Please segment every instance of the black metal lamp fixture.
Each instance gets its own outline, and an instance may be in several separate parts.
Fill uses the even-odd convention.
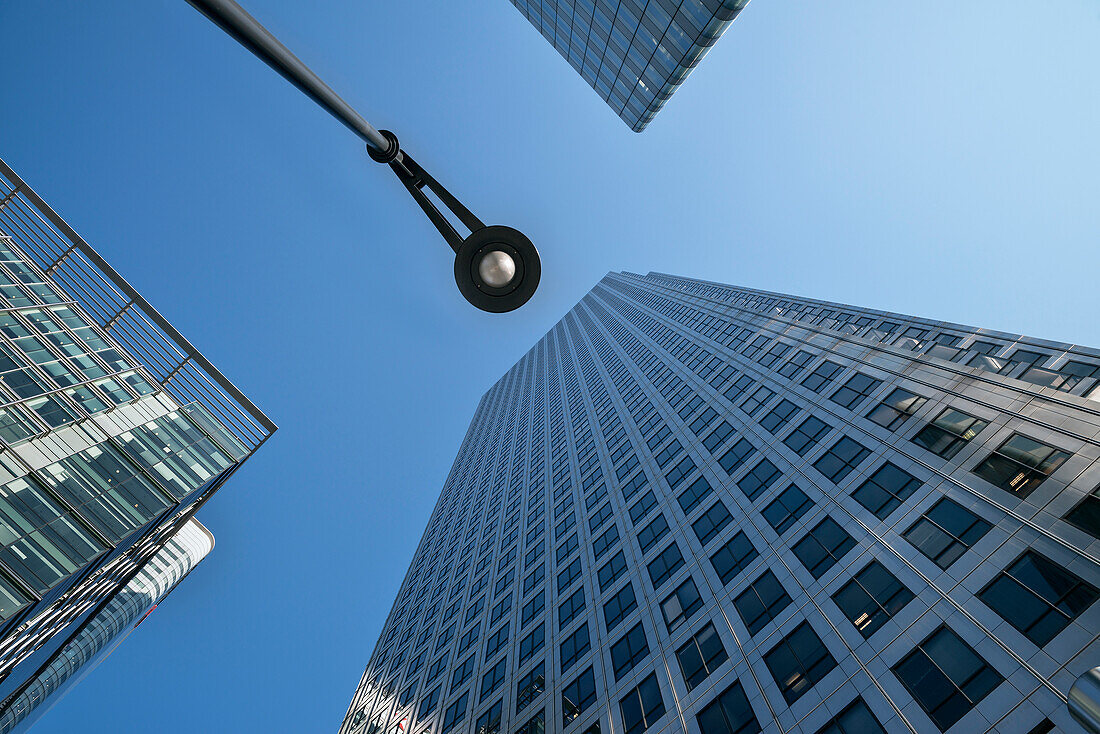
[[[364,140],[369,156],[376,162],[388,164],[455,253],[454,274],[459,291],[471,304],[484,311],[499,313],[511,311],[525,304],[537,289],[541,274],[540,256],[531,241],[519,231],[507,226],[487,226],[415,162],[401,147],[396,136],[388,131],[375,129],[234,0],[188,0],[188,2]],[[464,238],[427,195],[425,187],[471,232]]]

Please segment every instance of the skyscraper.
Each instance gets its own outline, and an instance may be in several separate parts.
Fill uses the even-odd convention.
[[[1075,677],[1100,663],[1100,499],[1100,350],[855,307],[664,275],[609,274],[486,393],[481,401],[342,725],[341,734],[477,732],[483,734],[687,732],[693,734],[772,732],[1079,732],[1064,703]]]
[[[0,734],[26,731],[75,684],[111,653],[167,596],[179,583],[214,547],[213,535],[195,519],[191,519],[180,529],[119,593],[115,594],[104,608],[89,618],[85,627],[65,644],[60,652],[0,714]]]
[[[633,0],[553,0],[547,2],[512,0],[513,4],[634,131],[641,132],[745,6],[749,0],[650,0],[644,3]]]
[[[185,531],[193,515],[275,430],[275,425],[134,290],[2,160],[0,160],[0,715],[63,663],[62,653],[80,642],[82,632],[115,609],[139,574],[155,566],[164,546]]]

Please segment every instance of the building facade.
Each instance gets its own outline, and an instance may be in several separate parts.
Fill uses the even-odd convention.
[[[186,527],[194,514],[275,430],[275,425],[158,313],[4,162],[0,159],[0,716],[34,688],[40,677],[54,670],[82,633],[121,602],[131,584]]]
[[[684,732],[689,734],[937,732],[1081,733],[1066,710],[1066,695],[1078,675],[1100,663],[1100,498],[1100,350],[813,300],[663,275],[609,274],[483,396],[343,723],[341,734]]]
[[[0,714],[0,734],[24,733],[78,682],[111,653],[167,596],[194,567],[207,556],[214,546],[213,535],[195,519],[191,519],[177,532],[118,594],[114,595],[105,607],[89,620],[88,624],[63,647],[60,654],[36,676],[29,686]]]
[[[749,0],[614,0],[513,0],[511,1],[582,77],[636,133],[643,130],[745,6]]]

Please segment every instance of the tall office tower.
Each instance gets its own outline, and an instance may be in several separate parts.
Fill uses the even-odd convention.
[[[63,664],[62,655],[80,645],[81,634],[114,610],[129,586],[186,527],[193,515],[273,432],[276,426],[160,315],[0,159],[0,716]]]
[[[90,618],[86,626],[64,646],[59,655],[35,677],[29,686],[0,713],[0,734],[24,733],[75,684],[81,680],[116,648],[214,547],[213,535],[194,518],[182,527],[118,594],[114,595],[103,609]]]
[[[550,0],[510,0],[635,133],[643,130],[745,6],[749,0]]]
[[[1065,696],[1078,674],[1100,664],[1100,499],[1100,446],[1099,351],[878,311],[662,275],[609,274],[483,396],[341,728],[342,734],[476,732],[483,734],[687,732],[691,734],[937,732],[1081,732],[1066,713]]]

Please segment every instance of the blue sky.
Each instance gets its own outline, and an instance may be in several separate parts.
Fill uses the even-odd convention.
[[[1100,143],[1100,9],[1093,0],[1045,3],[981,0],[949,4],[755,0],[643,134],[632,134],[506,0],[419,3],[250,0],[246,6],[374,124],[395,130],[411,154],[487,222],[523,228],[543,253],[543,285],[527,307],[503,317],[473,311],[454,289],[450,252],[388,171],[371,163],[354,137],[180,0],[40,1],[0,3],[0,44],[6,60],[0,91],[0,154],[282,428],[199,516],[218,538],[214,553],[108,660],[41,721],[37,732],[335,732],[481,394],[608,270],[663,271],[1100,346],[1097,306]]]

